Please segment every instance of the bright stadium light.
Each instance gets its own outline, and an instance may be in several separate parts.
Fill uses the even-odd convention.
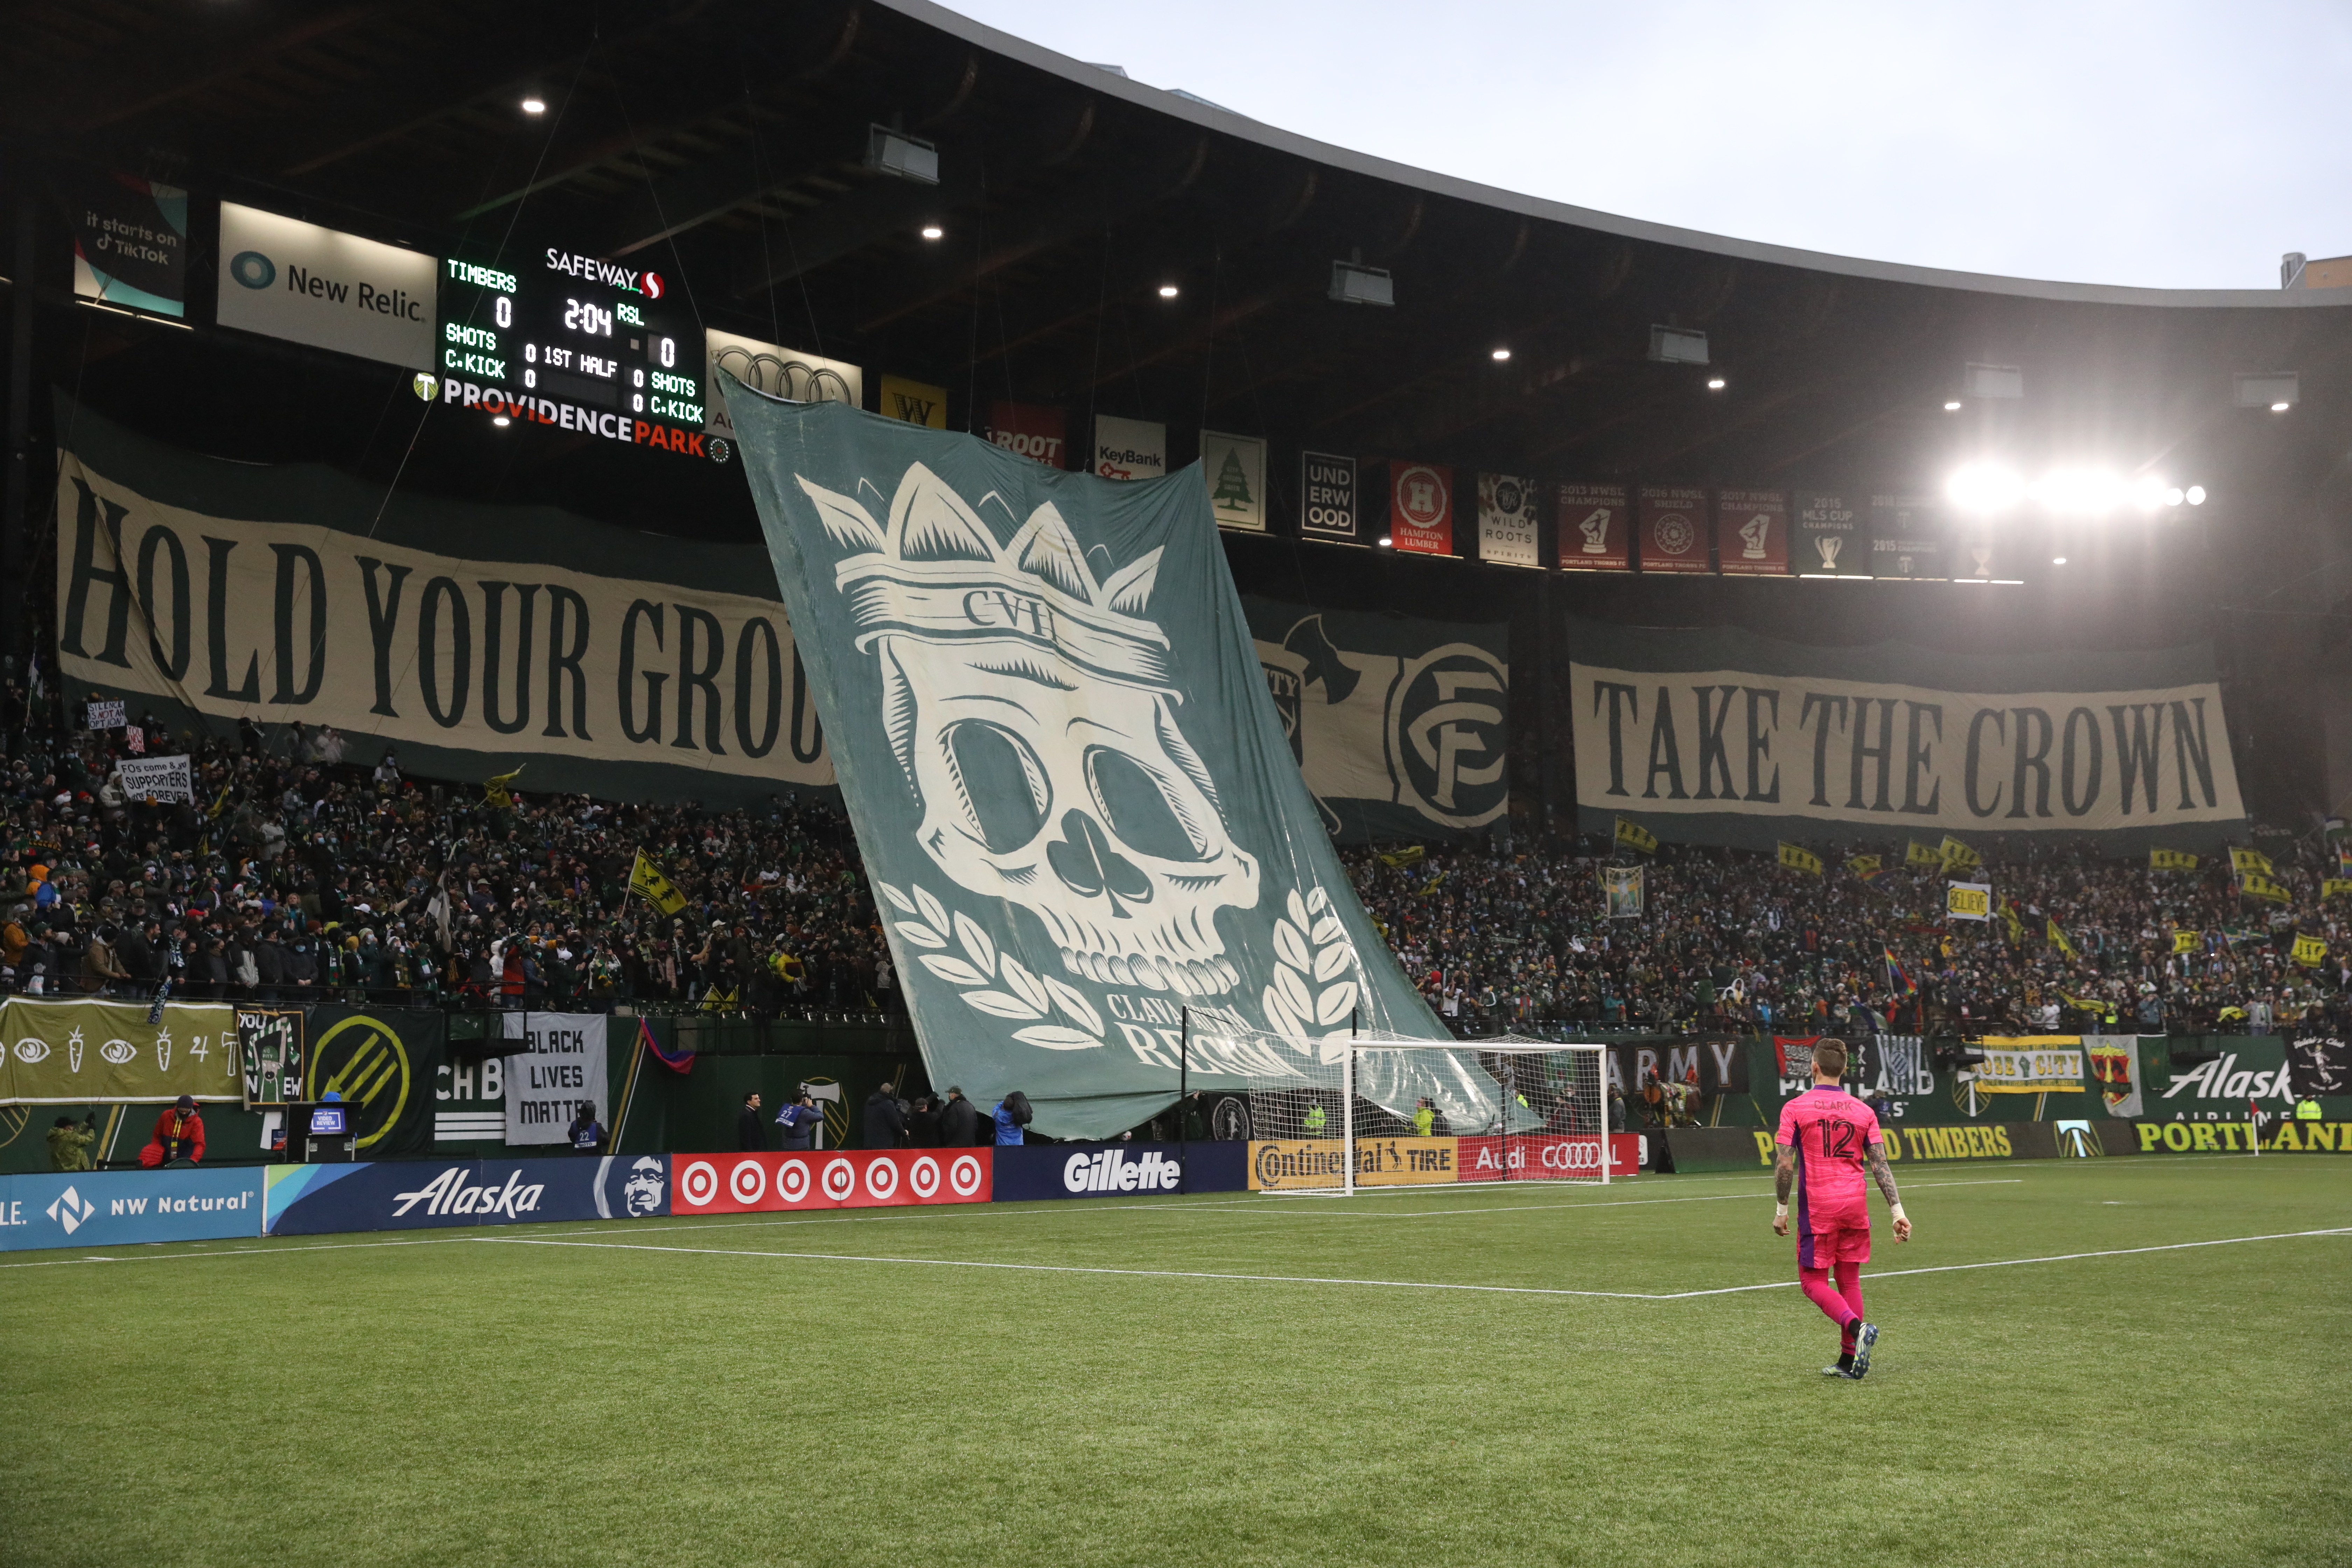
[[[1727,384],[1725,378],[1719,376],[1711,378],[1706,384],[1708,390],[1713,391],[1720,391],[1725,389]]]
[[[2053,558],[2053,565],[2062,566],[2067,563],[2067,558],[2064,556],[2057,556]]]
[[[2177,507],[2182,504],[2185,498],[2185,492],[2180,487],[2168,487],[2164,494],[2164,504],[2168,507]]]
[[[2207,490],[2200,485],[2190,485],[2184,493],[2184,498],[2189,506],[2201,506],[2207,498]]]
[[[2055,513],[2093,516],[2103,515],[2126,503],[2130,494],[2121,479],[2105,470],[2084,468],[2057,468],[2026,488],[2027,497],[2044,508]]]
[[[937,241],[943,237],[943,228],[936,224],[923,226],[919,232],[922,238],[928,241]]]
[[[1959,411],[1963,405],[1962,402],[1957,399],[1946,400],[1942,407],[1947,413]]]
[[[1507,346],[1497,346],[1492,350],[1490,357],[1496,363],[1502,363],[1509,361],[1512,356],[1512,350]]]
[[[543,113],[547,106],[544,100],[536,97],[530,97],[521,100],[520,106],[522,111],[530,115],[538,115]]]
[[[500,415],[494,417],[492,422],[495,426],[503,428],[508,426],[510,422],[509,416]]]
[[[1392,546],[1392,538],[1389,536],[1381,536],[1377,542],[1379,546],[1382,548],[1388,548]]]
[[[2000,511],[2014,506],[2025,491],[2021,482],[2014,473],[1998,464],[1970,464],[1957,471],[1947,484],[1948,498],[1963,510],[1987,513]]]
[[[1159,297],[1164,300],[1172,300],[1178,298],[1180,291],[1179,287],[1172,283],[1167,283],[1160,286],[1158,289]]]
[[[2282,414],[2287,412],[2292,405],[2287,401],[2273,402],[2269,406],[2269,410],[2274,414]]]

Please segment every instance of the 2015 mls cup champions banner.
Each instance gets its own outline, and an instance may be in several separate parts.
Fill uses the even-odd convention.
[[[1014,1088],[1030,1094],[1041,1131],[1070,1137],[1116,1133],[1170,1103],[1177,1085],[1182,1008],[1192,1009],[1190,1059],[1195,1086],[1296,1069],[1248,1030],[1306,1037],[1318,1058],[1334,1057],[1350,1027],[1444,1037],[1353,898],[1272,703],[1197,470],[1132,482],[1055,471],[971,437],[935,433],[837,405],[779,404],[729,387],[729,403],[843,788],[934,1083],[961,1083],[979,1104]]]
[[[1895,643],[1844,648],[1803,647],[1733,630],[1664,630],[1570,622],[1577,793],[1582,830],[1608,834],[1616,816],[1630,816],[1661,837],[1770,850],[1778,838],[1956,834],[1979,841],[2018,833],[2097,834],[2117,854],[2158,844],[2192,849],[2243,835],[2245,818],[2210,652],[2204,645],[2124,653],[1954,654]]]

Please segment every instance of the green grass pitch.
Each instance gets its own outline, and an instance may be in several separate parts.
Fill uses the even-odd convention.
[[[1793,1287],[1792,1245],[1770,1236],[1769,1176],[1651,1177],[1614,1185],[1283,1199],[1244,1194],[362,1236],[14,1256],[1,1269],[0,1563],[36,1564],[1210,1564],[2347,1563],[2352,1546],[2352,1160],[2141,1158],[1901,1172],[1918,1239],[1897,1248],[1884,1219],[1864,1289],[1885,1337],[1866,1383],[1823,1380],[1834,1331]]]

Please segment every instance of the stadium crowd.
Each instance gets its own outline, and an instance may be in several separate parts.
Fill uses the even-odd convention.
[[[438,1001],[591,1009],[620,1000],[765,1013],[891,1011],[898,999],[894,975],[846,817],[825,799],[782,795],[753,811],[622,804],[404,778],[394,755],[370,766],[342,761],[345,742],[330,730],[176,738],[148,719],[130,731],[60,730],[13,679],[0,692],[8,755],[0,786],[0,991],[152,997],[164,979],[186,999]],[[1992,865],[1981,873],[2013,920],[1946,921],[1942,870],[1891,868],[1865,881],[1831,855],[1825,876],[1804,875],[1754,853],[1664,847],[1646,860],[1641,916],[1609,919],[1601,881],[1609,847],[1586,840],[1521,850],[1343,851],[1354,884],[1408,972],[1458,1034],[1477,1035],[1552,1022],[1589,1027],[1995,1033],[2103,1028],[2213,1032],[2343,1023],[2352,975],[2342,915],[2319,899],[2321,845],[2280,839],[2271,855],[2295,902],[2282,910],[2240,899],[2226,868],[2162,873],[2073,848]],[[190,755],[194,799],[165,805],[127,797],[116,767],[133,752]],[[640,850],[686,900],[667,913],[630,887]],[[2317,964],[2294,961],[2298,933],[2328,943]]]

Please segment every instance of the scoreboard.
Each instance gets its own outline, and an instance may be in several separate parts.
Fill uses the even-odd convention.
[[[503,426],[520,421],[722,462],[732,455],[726,441],[706,436],[705,337],[689,312],[674,306],[661,274],[549,246],[517,267],[450,258],[442,263],[436,350],[437,375],[418,378],[419,395],[447,406],[473,411]]]

